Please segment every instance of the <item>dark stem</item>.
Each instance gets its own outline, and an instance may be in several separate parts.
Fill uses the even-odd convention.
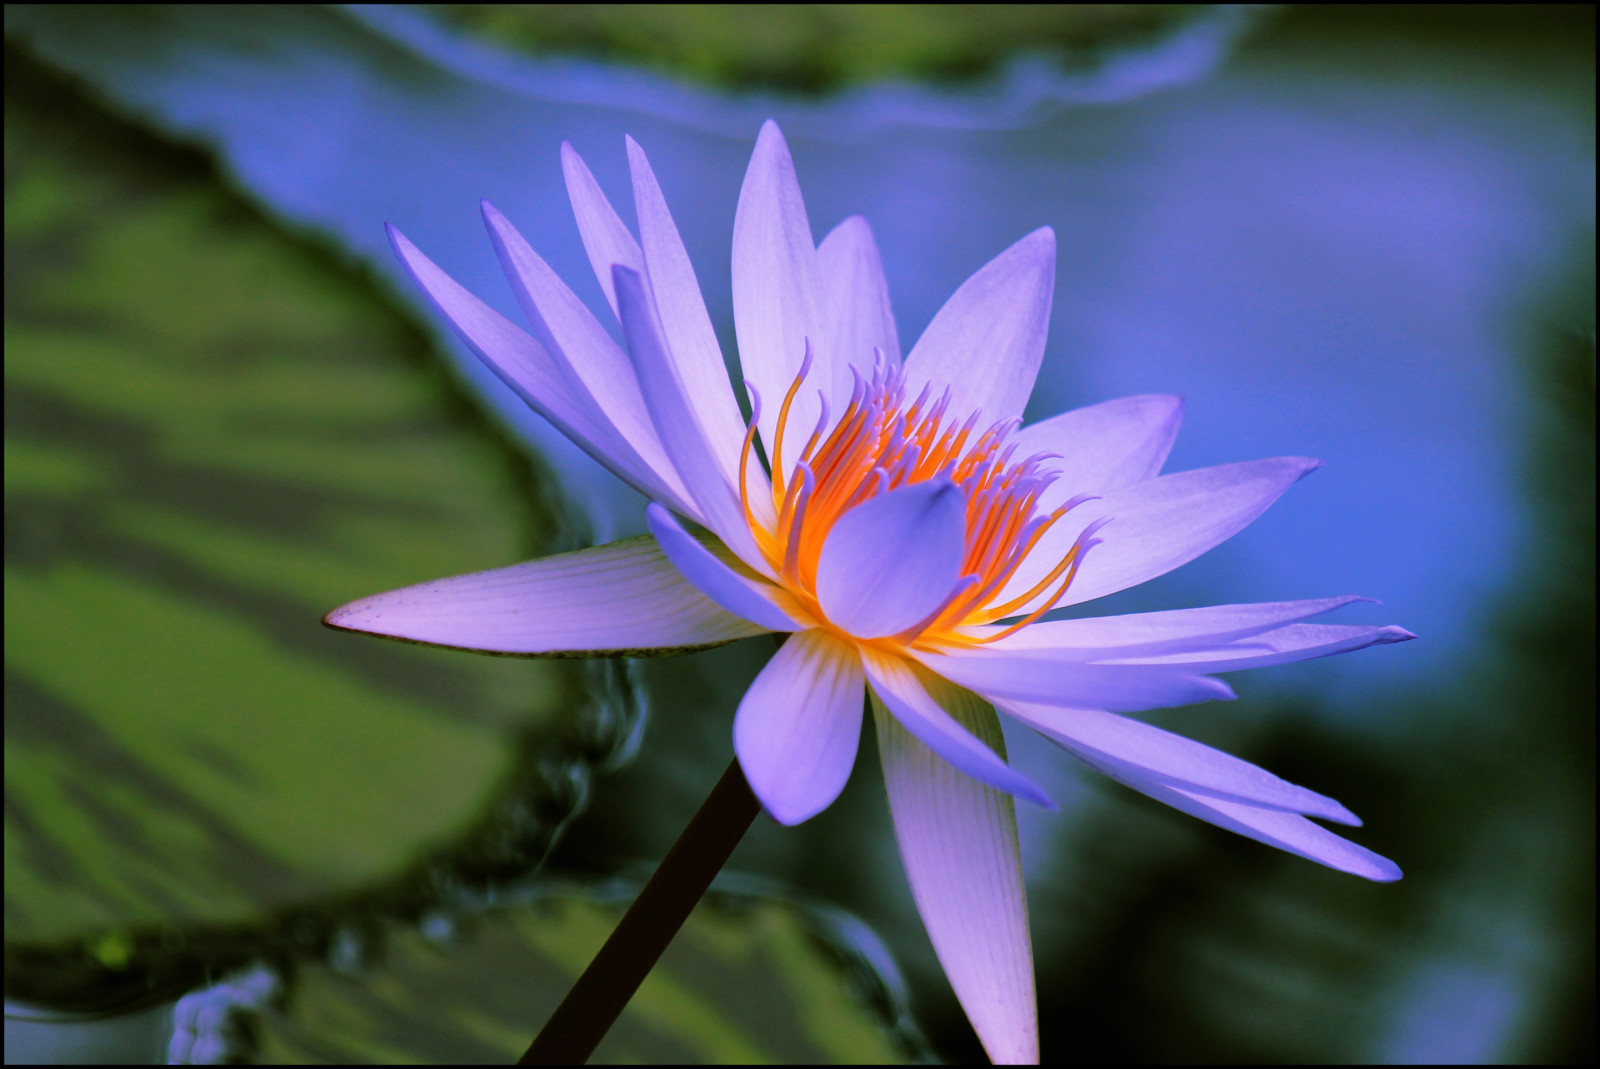
[[[751,790],[735,758],[609,938],[522,1057],[518,1064],[580,1064],[587,1061],[710,885],[762,808]]]

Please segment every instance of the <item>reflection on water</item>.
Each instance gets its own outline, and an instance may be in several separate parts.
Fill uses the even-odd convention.
[[[1044,223],[1060,234],[1059,287],[1033,416],[1126,393],[1181,392],[1189,405],[1173,468],[1287,453],[1318,455],[1329,465],[1232,542],[1172,576],[1094,607],[1098,612],[1363,592],[1386,602],[1347,619],[1402,622],[1423,642],[1252,677],[1231,709],[1163,713],[1164,722],[1337,797],[1370,818],[1363,841],[1401,862],[1409,877],[1397,887],[1367,887],[1199,826],[1069,770],[1062,755],[1019,739],[1011,747],[1023,769],[1065,802],[1061,815],[1023,814],[1047,1050],[1106,1060],[1581,1059],[1586,983],[1592,985],[1592,896],[1593,157],[1590,29],[1527,18],[1412,25],[1293,12],[1226,56],[1236,14],[1143,55],[1141,92],[1077,92],[1034,66],[963,95],[894,88],[821,101],[724,99],[638,74],[501,57],[424,30],[408,17],[279,10],[244,23],[214,7],[143,20],[7,11],[38,51],[174,133],[205,138],[247,191],[288,221],[314,226],[394,276],[378,223],[390,219],[473,291],[517,315],[473,212],[489,197],[582,296],[597,298],[566,204],[555,147],[569,137],[613,193],[627,189],[620,136],[629,131],[650,151],[730,357],[728,250],[733,208],[756,123],[770,113],[785,125],[818,229],[861,211],[878,233],[903,338],[913,338],[959,281],[1016,237]],[[571,871],[611,871],[625,859],[660,855],[725,761],[733,704],[766,652],[738,646],[644,669],[656,714],[635,763],[599,784],[555,862]],[[872,761],[864,759],[838,806],[799,830],[760,824],[735,861],[865,915],[906,965],[920,1018],[947,1057],[975,1053],[904,894]],[[601,538],[640,528],[641,503],[540,423],[474,363],[461,373],[551,463]]]

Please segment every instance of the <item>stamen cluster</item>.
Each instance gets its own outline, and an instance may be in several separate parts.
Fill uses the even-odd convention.
[[[751,510],[746,471],[760,413],[760,397],[748,382],[753,409],[740,460],[740,491],[745,514],[757,546],[785,586],[818,620],[827,621],[816,597],[817,568],[824,544],[836,521],[853,507],[897,488],[946,476],[962,491],[966,502],[966,542],[959,580],[939,606],[923,620],[892,638],[895,642],[922,647],[983,644],[1015,632],[1055,606],[1070,585],[1103,520],[1088,526],[1053,570],[1026,592],[997,604],[996,599],[1043,534],[1067,512],[1096,495],[1079,494],[1048,513],[1037,513],[1039,497],[1059,474],[1045,466],[1059,454],[1037,453],[1013,463],[1017,443],[1008,441],[1021,419],[1000,420],[973,437],[982,417],[981,409],[946,421],[951,395],[948,388],[930,405],[927,385],[910,405],[904,405],[905,376],[877,351],[869,379],[852,367],[854,382],[849,403],[830,431],[827,400],[822,394],[819,420],[793,465],[785,465],[782,448],[792,406],[812,366],[809,341],[802,365],[780,408],[771,461],[775,526],[768,528]],[[961,629],[996,622],[1020,611],[1059,581],[1054,593],[1023,619],[999,631],[975,634]]]

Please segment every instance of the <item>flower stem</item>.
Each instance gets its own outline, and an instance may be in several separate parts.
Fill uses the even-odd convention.
[[[522,1057],[518,1064],[580,1064],[588,1060],[762,809],[735,758],[609,938]]]

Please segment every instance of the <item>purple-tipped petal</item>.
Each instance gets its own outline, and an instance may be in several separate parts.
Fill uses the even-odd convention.
[[[925,619],[949,594],[958,580],[965,546],[966,506],[963,494],[952,481],[943,477],[893,490],[869,500],[845,513],[833,526],[822,549],[817,569],[816,594],[823,611],[836,626],[859,639],[893,635]]]
[[[641,656],[719,644],[761,633],[763,629],[719,607],[683,578],[653,538],[643,536],[498,569],[428,582],[354,601],[328,614],[324,621],[331,627],[440,646],[504,654],[571,656]]]
[[[688,406],[692,409],[724,477],[737,486],[739,457],[745,432],[726,366],[689,257],[643,150],[630,136],[626,141],[642,247],[647,268],[646,276],[654,300],[667,348]],[[765,493],[765,473],[751,456],[749,478],[760,478]]]
[[[897,840],[913,896],[942,967],[993,1064],[1033,1064],[1038,1062],[1037,1007],[1026,901],[1012,797],[963,774],[908,732],[875,696],[873,703],[879,750]],[[1004,761],[1005,750],[998,720],[991,708],[970,694],[943,684],[936,699],[960,725]]]
[[[1037,652],[1006,653],[975,649],[960,649],[947,653],[912,652],[930,670],[989,699],[1106,709],[1128,712],[1234,698],[1233,691],[1224,682],[1177,669],[1111,666],[1073,662]]]
[[[1006,701],[997,707],[1028,724],[1073,754],[1099,765],[1115,766],[1129,777],[1146,776],[1180,789],[1247,804],[1315,816],[1345,824],[1360,825],[1359,819],[1335,800],[1290,783],[1254,765],[1213,748],[1142,722],[1100,710],[1058,707]]]
[[[561,149],[563,171],[574,215],[590,262],[608,302],[620,323],[621,315],[614,284],[613,266],[621,265],[642,275],[646,273],[644,254],[638,242],[617,214],[587,166],[568,142],[563,142]]]
[[[879,252],[867,221],[861,216],[848,217],[824,238],[817,250],[831,341],[825,348],[834,357],[835,379],[832,397],[848,396],[850,365],[863,369],[871,367],[874,350],[880,350],[893,368],[901,364],[898,336]]]
[[[520,233],[486,200],[480,205],[494,248],[536,338],[544,348],[576,399],[587,401],[595,418],[610,423],[621,443],[634,453],[632,461],[655,472],[665,492],[651,495],[681,507],[686,497],[680,478],[665,454],[647,411],[634,370],[625,353],[573,293],[527,243]]]
[[[1110,519],[1059,606],[1077,604],[1143,583],[1190,561],[1243,529],[1300,479],[1321,464],[1308,458],[1282,457],[1181,472],[1130,485],[1078,506],[1053,525],[1036,545],[998,599],[1002,602],[1027,592],[1054,568],[1088,524]]]
[[[827,808],[844,788],[856,756],[863,714],[864,676],[857,653],[818,629],[792,634],[763,669],[741,700],[734,722],[734,749],[751,788],[775,820],[787,825],[799,824]]]
[[[577,397],[558,366],[541,344],[469,292],[418,250],[399,230],[391,225],[387,229],[393,250],[459,336],[484,363],[524,401],[594,459],[647,496],[665,495],[664,486],[654,470],[640,461],[637,452],[620,437],[609,422],[597,416],[593,407]]]
[[[1014,437],[1019,458],[1042,452],[1057,454],[1046,466],[1059,473],[1056,481],[1041,494],[1039,509],[1051,510],[1075,495],[1085,493],[1101,494],[1156,477],[1170,452],[1181,424],[1183,405],[1181,398],[1165,395],[1146,395],[1122,398],[1073,410],[1022,428]]]
[[[989,644],[989,649],[1004,651],[1049,651],[1053,656],[1072,661],[1104,661],[1207,649],[1256,635],[1367,599],[1355,595],[1287,602],[1228,605],[1112,616],[1037,622]],[[974,629],[974,634],[1001,629]]]
[[[647,524],[669,560],[693,586],[722,608],[769,631],[784,632],[797,630],[802,625],[778,604],[778,590],[760,579],[746,579],[685,531],[665,508],[653,501],[646,509]]]
[[[657,317],[640,275],[619,265],[613,272],[625,337],[636,367],[645,401],[663,446],[680,475],[697,513],[692,517],[711,529],[740,559],[764,575],[771,571],[755,544],[734,484],[730,484],[694,411],[687,401],[685,390],[668,355]]]
[[[946,386],[951,387],[958,408],[968,411],[982,409],[985,423],[1021,416],[1034,384],[1043,355],[1054,287],[1056,244],[1053,230],[1046,226],[1024,237],[971,276],[936,314],[905,361],[907,395],[914,396],[928,383],[936,397]]]
[[[776,124],[769,120],[762,126],[741,190],[734,225],[732,264],[732,286],[735,324],[743,375],[770,401],[761,414],[760,433],[771,457],[781,402],[798,373],[809,339],[816,362],[808,384],[794,399],[782,452],[787,465],[792,465],[821,412],[816,390],[833,390],[836,380],[832,366],[821,276],[817,256],[789,150]]]
[[[944,694],[946,685],[914,664],[863,645],[860,652],[872,693],[906,730],[959,771],[1001,791],[1014,794],[1049,809],[1056,808],[1050,797],[1027,777],[1014,769],[956,720],[929,692],[930,686]]]
[[[1292,624],[1228,644],[1153,654],[1147,656],[1107,658],[1107,662],[1122,665],[1149,665],[1170,666],[1187,671],[1210,672],[1230,671],[1270,666],[1346,653],[1378,645],[1398,643],[1415,639],[1415,634],[1396,626],[1367,626]]]
[[[1084,758],[1092,767],[1148,796],[1207,822],[1335,869],[1378,882],[1391,882],[1402,878],[1401,870],[1392,861],[1341,837],[1301,815],[1279,809],[1263,808],[1181,789],[1150,777],[1132,775],[1116,766]]]

